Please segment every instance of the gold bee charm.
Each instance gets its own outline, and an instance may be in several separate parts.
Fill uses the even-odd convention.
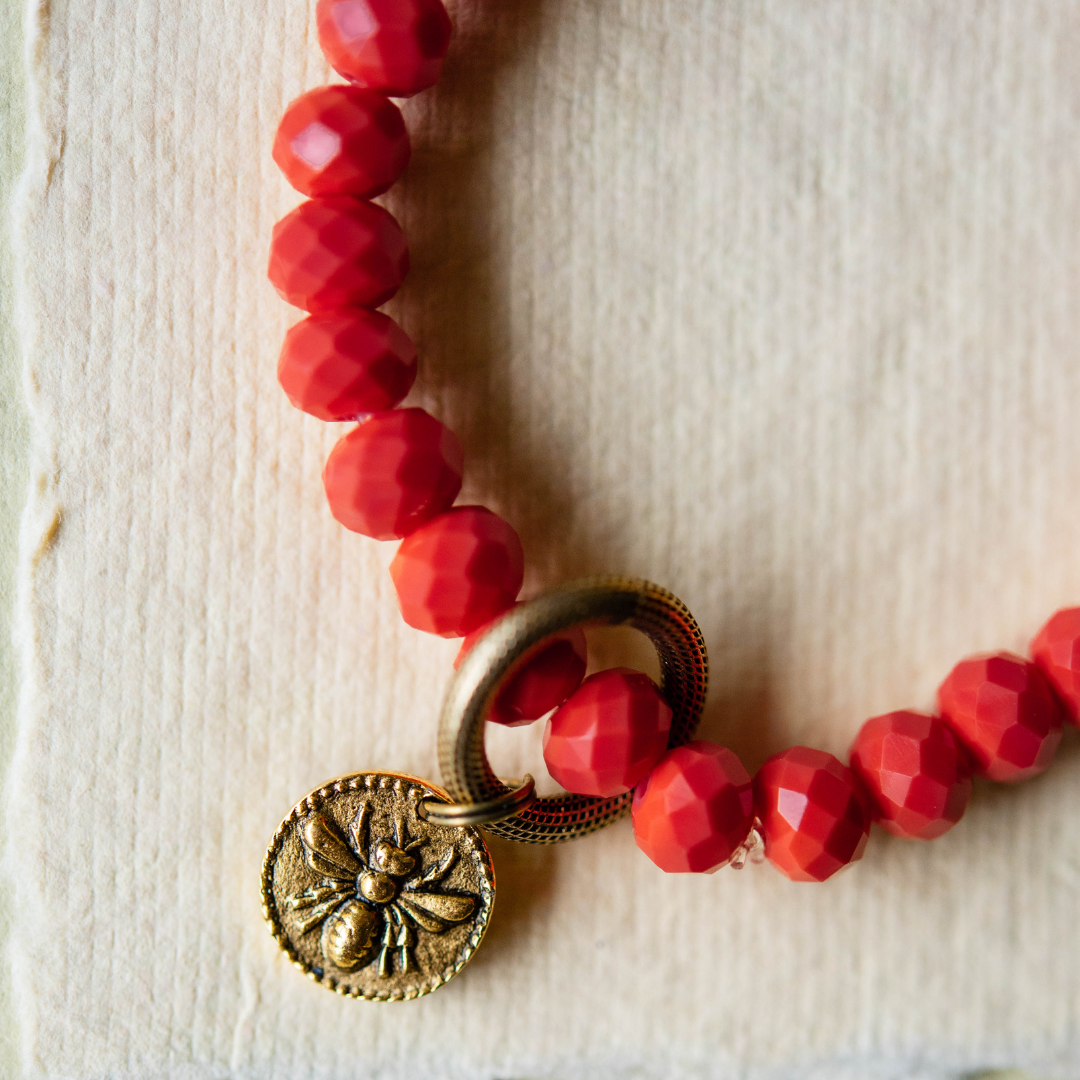
[[[435,825],[419,817],[421,800],[446,801],[447,795],[418,779],[396,773],[352,774],[317,789],[295,806],[274,835],[264,861],[262,879],[263,910],[272,933],[293,962],[315,980],[341,994],[371,1000],[409,1000],[430,992],[452,978],[469,961],[485,931],[494,901],[495,883],[489,851],[476,828]]]

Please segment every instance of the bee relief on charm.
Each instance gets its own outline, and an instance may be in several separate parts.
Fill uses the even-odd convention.
[[[369,854],[365,854],[371,804],[362,802],[349,829],[346,842],[324,815],[314,813],[302,821],[300,833],[307,865],[322,876],[318,884],[286,899],[287,910],[304,912],[298,925],[302,934],[322,924],[322,950],[328,963],[343,971],[353,971],[372,961],[377,951],[379,976],[388,977],[395,968],[405,974],[416,968],[412,954],[417,929],[439,934],[468,918],[476,911],[477,897],[424,891],[444,879],[458,856],[452,845],[424,872],[419,864],[423,839],[407,839],[402,814],[393,815],[393,838],[379,837],[371,840]]]
[[[494,898],[494,881],[487,847],[476,829],[434,825],[421,819],[417,810],[422,799],[446,797],[420,780],[395,774],[367,773],[343,778],[315,791],[295,807],[279,829],[268,849],[263,874],[264,911],[272,933],[294,962],[316,980],[343,994],[375,1000],[413,999],[440,986],[464,966],[483,937]]]

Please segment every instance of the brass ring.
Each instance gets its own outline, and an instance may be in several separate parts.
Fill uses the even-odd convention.
[[[669,748],[691,740],[705,702],[708,662],[703,636],[687,607],[667,590],[638,579],[614,577],[590,579],[555,589],[512,610],[493,623],[467,654],[448,689],[439,722],[438,755],[445,788],[463,815],[466,807],[506,806],[512,792],[492,772],[484,746],[485,715],[500,688],[553,635],[577,626],[628,625],[648,635],[658,653],[662,674],[661,690],[673,711]],[[488,822],[486,829],[504,838],[527,843],[555,843],[583,836],[619,819],[629,810],[632,792],[608,798],[573,795],[539,798],[504,820]]]
[[[467,826],[488,826],[511,818],[530,806],[536,801],[535,782],[531,775],[526,775],[518,786],[506,794],[484,802],[468,803],[450,803],[429,799],[422,800],[418,805],[417,814],[424,820],[436,825],[460,827]]]

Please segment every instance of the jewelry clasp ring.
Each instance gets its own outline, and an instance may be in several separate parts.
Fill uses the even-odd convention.
[[[500,689],[553,635],[577,626],[628,625],[646,634],[657,650],[662,673],[661,690],[673,713],[668,747],[680,746],[692,738],[703,708],[707,686],[708,662],[703,636],[688,608],[668,591],[646,581],[618,576],[589,579],[557,588],[511,610],[495,621],[469,651],[448,688],[439,722],[438,747],[440,769],[451,804],[426,803],[428,819],[437,823],[482,825],[502,838],[529,843],[554,843],[578,838],[622,818],[630,808],[632,792],[606,798],[567,794],[553,797],[536,797],[531,777],[513,790],[497,778],[489,765],[484,744],[485,716]]]

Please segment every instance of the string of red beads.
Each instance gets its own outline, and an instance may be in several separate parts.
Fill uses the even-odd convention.
[[[332,450],[322,474],[331,511],[343,526],[371,538],[402,541],[389,569],[406,623],[442,637],[466,637],[458,660],[490,621],[514,605],[523,580],[524,554],[515,529],[485,507],[452,505],[460,492],[464,455],[456,435],[421,408],[397,408],[416,380],[417,348],[395,321],[374,309],[396,295],[410,269],[407,242],[395,218],[370,200],[389,189],[408,164],[411,148],[402,113],[389,97],[411,97],[437,81],[453,28],[440,0],[317,0],[319,42],[330,64],[349,83],[312,89],[288,105],[274,140],[273,157],[292,186],[309,198],[275,225],[268,274],[281,297],[310,314],[288,331],[278,364],[278,379],[293,405],[326,422],[358,421]],[[850,768],[825,752],[796,746],[766,760],[753,781],[732,751],[704,740],[666,751],[671,712],[651,679],[620,668],[586,678],[586,643],[580,629],[556,637],[502,690],[489,719],[512,726],[548,716],[543,752],[551,775],[573,793],[608,797],[633,790],[633,826],[638,847],[668,872],[709,872],[741,858],[758,833],[767,858],[792,880],[823,881],[861,857],[874,820],[897,836],[930,840],[952,829],[967,807],[974,774],[1009,783],[1035,776],[1049,766],[1067,720],[1077,725],[1080,714],[1080,607],[1055,614],[1032,643],[1032,661],[1004,652],[968,658],[955,667],[939,689],[939,717],[901,710],[865,722],[850,751]]]

